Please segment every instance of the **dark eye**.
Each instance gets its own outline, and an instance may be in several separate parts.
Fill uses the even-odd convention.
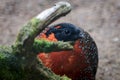
[[[66,35],[70,35],[71,33],[69,30],[65,29],[64,28],[63,34]]]

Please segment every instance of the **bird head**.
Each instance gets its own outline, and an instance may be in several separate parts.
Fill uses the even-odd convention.
[[[45,35],[47,39],[48,38],[52,37],[53,40],[53,38],[59,41],[74,41],[78,39],[84,38],[85,37],[84,34],[84,30],[80,28],[75,26],[75,25],[68,23],[62,23],[55,25],[51,26],[45,30],[43,31],[44,35],[44,37],[43,37],[43,33],[41,36],[40,34],[40,38],[44,38],[45,38]]]

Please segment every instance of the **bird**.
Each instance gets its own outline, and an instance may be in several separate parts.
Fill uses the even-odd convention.
[[[72,79],[73,80],[95,80],[97,70],[98,66],[98,51],[97,46],[95,42],[91,36],[90,36],[88,32],[87,32],[83,29],[77,26],[70,23],[60,23],[48,27],[40,33],[37,37],[37,39],[46,39],[46,40],[55,42],[60,41],[66,42],[69,41],[74,41],[73,48],[73,50],[68,50],[52,52],[49,53],[41,52],[37,55],[38,57],[46,67],[51,69],[54,73],[61,76],[65,75]]]

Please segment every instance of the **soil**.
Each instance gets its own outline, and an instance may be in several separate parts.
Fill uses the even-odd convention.
[[[94,39],[98,47],[99,55],[99,64],[98,71],[96,77],[97,80],[120,80],[120,0],[65,0],[68,1],[72,4],[73,8],[72,12],[68,15],[60,19],[53,23],[54,24],[64,22],[68,22],[78,26],[82,28],[90,34]],[[62,1],[60,0],[0,0],[0,45],[10,45],[14,43],[16,37],[18,32],[23,25],[29,20],[45,9],[46,9],[52,6],[55,2]]]

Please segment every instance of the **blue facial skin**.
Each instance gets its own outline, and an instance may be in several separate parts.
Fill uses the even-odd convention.
[[[47,36],[52,33],[54,33],[55,37],[60,41],[74,41],[81,38],[84,38],[84,30],[80,28],[75,26],[75,25],[68,23],[61,23],[56,25],[50,26],[50,29],[45,33]],[[60,26],[58,29],[57,26]]]

